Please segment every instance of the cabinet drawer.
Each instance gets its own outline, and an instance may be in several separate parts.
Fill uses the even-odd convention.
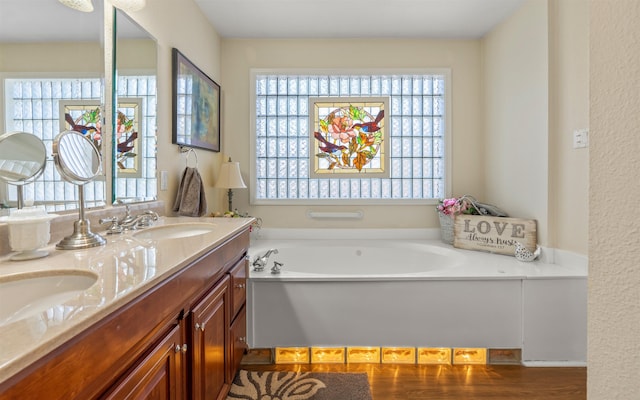
[[[226,377],[231,384],[236,373],[240,368],[241,361],[245,353],[248,348],[246,334],[246,308],[242,307],[238,315],[230,327],[230,343],[229,350],[230,364],[229,375]]]
[[[243,257],[230,271],[232,295],[231,298],[231,319],[233,320],[240,309],[245,304],[246,298],[246,271],[248,267],[248,261]]]

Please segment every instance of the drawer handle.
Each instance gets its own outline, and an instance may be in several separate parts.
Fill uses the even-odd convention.
[[[180,344],[176,344],[175,347],[175,352],[178,353],[183,352],[181,353],[186,353],[187,351],[187,344],[183,344],[182,347]]]
[[[246,344],[247,342],[246,337],[242,336],[243,337],[238,337],[239,342],[244,343]]]
[[[197,323],[195,325],[195,329],[196,331],[199,330],[203,332],[204,332],[205,328],[205,324],[201,324]]]
[[[243,289],[247,286],[245,284],[241,283],[237,284],[236,283],[235,288],[241,289]]]

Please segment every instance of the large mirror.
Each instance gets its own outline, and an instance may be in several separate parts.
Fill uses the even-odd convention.
[[[123,11],[116,9],[114,20],[116,36],[115,44],[115,67],[116,71],[114,99],[116,103],[113,151],[113,183],[112,190],[114,203],[128,203],[157,199],[156,150],[157,43],[155,39],[135,22]]]
[[[55,168],[51,157],[53,140],[60,132],[74,128],[88,136],[96,146],[101,147],[102,142],[99,110],[104,100],[104,0],[93,0],[94,10],[87,13],[72,9],[55,0],[2,0],[0,14],[0,82],[2,94],[0,98],[0,132],[22,131],[35,135],[45,144],[47,157],[45,170],[26,190],[32,191],[27,196],[37,204],[44,204],[48,211],[75,209],[79,206],[73,186],[62,179]],[[85,186],[87,207],[104,205],[106,198],[106,179],[102,176]],[[15,202],[15,189],[0,190],[7,198],[0,198],[0,204]]]

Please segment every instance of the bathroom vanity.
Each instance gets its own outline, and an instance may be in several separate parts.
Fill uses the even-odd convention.
[[[97,283],[61,305],[54,305],[38,314],[0,326],[0,398],[5,399],[43,398],[50,399],[116,399],[127,398],[224,399],[246,348],[245,292],[250,219],[238,218],[203,219],[202,224],[213,224],[215,229],[180,235],[175,229],[150,231],[158,234],[109,236],[109,242],[105,247],[76,251],[55,250],[39,264],[32,262],[16,264],[3,259],[0,263],[0,282],[12,273],[38,272],[46,263],[49,268],[86,270],[98,275]],[[161,218],[160,225],[183,224],[193,230],[193,218]]]

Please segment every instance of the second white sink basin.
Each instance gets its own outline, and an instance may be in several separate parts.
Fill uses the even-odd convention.
[[[196,236],[212,232],[216,229],[217,225],[209,223],[197,223],[178,223],[174,224],[157,226],[144,229],[133,234],[134,237],[141,239],[154,239],[158,240],[165,239],[175,239]]]
[[[63,303],[91,287],[97,280],[97,274],[87,271],[52,270],[25,273],[0,277],[0,326],[8,324],[40,313],[56,305]]]

